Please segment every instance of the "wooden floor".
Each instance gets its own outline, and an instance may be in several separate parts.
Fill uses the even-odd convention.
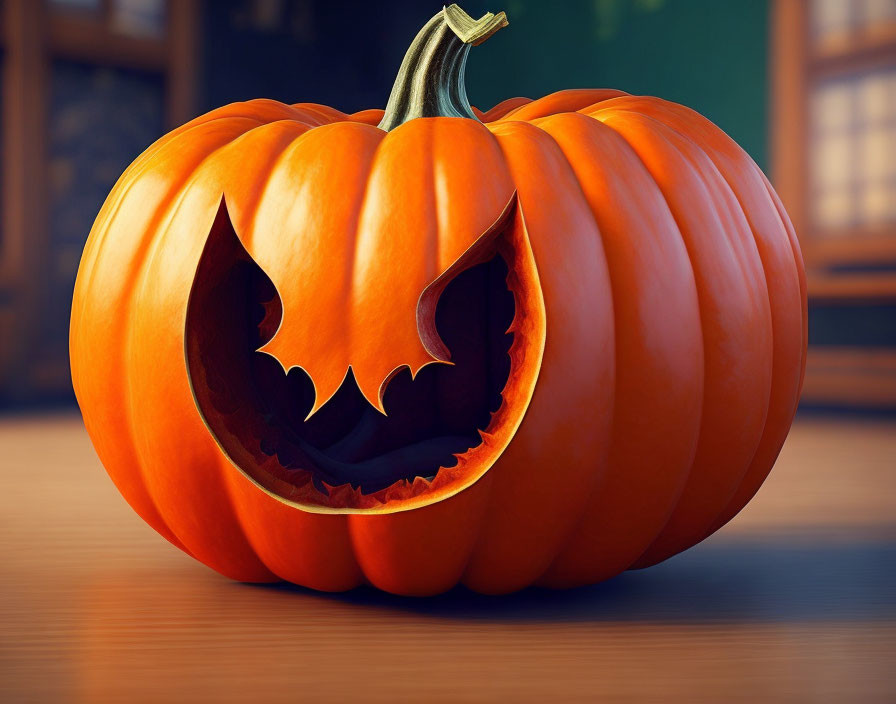
[[[561,593],[529,591],[507,598],[484,598],[462,592],[433,600],[406,600],[364,591],[332,597],[298,589],[244,585],[224,579],[168,545],[131,512],[103,472],[76,415],[0,419],[0,702],[67,702],[476,701],[896,702],[896,424],[892,421],[800,419],[774,472],[751,506],[729,526],[702,545],[653,569],[627,574],[604,585]]]

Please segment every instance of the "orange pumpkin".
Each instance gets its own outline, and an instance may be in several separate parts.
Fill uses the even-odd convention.
[[[347,115],[326,106],[258,100],[232,104],[195,119],[157,141],[127,169],[104,204],[87,242],[77,279],[70,340],[73,380],[87,429],[108,472],[134,510],[174,545],[230,578],[255,582],[287,580],[321,590],[347,590],[365,582],[398,594],[432,595],[460,583],[480,592],[505,593],[533,584],[566,587],[597,582],[627,569],[655,564],[701,541],[733,517],[757,491],[776,459],[795,413],[805,356],[806,292],[798,241],[774,191],[752,160],[715,125],[683,106],[611,90],[569,90],[536,100],[510,99],[484,114],[469,107],[462,82],[467,51],[507,23],[502,12],[474,21],[452,5],[424,26],[406,56],[386,109]]]

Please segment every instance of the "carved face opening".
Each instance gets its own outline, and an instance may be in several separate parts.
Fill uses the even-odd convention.
[[[504,404],[514,377],[519,375],[519,345],[514,336],[525,334],[514,323],[517,309],[512,268],[515,259],[506,226],[482,237],[426,302],[421,296],[421,306],[434,305],[435,334],[450,353],[450,363],[436,362],[424,366],[413,379],[409,367],[398,368],[385,383],[382,397],[385,414],[373,407],[361,392],[350,368],[337,392],[312,414],[316,388],[304,369],[297,366],[286,371],[276,358],[258,350],[273,337],[282,321],[282,303],[273,283],[242,246],[223,204],[202,255],[189,302],[186,327],[186,360],[197,408],[222,450],[241,471],[278,498],[323,510],[376,508],[388,504],[391,498],[424,495],[439,477],[442,482],[465,469],[459,465],[490,449],[485,441],[513,416]]]

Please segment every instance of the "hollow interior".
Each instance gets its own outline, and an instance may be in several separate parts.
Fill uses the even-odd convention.
[[[247,460],[259,466],[274,464],[280,481],[307,484],[309,472],[315,487],[325,495],[331,487],[349,485],[369,494],[401,480],[435,476],[440,467],[454,467],[457,455],[481,444],[480,430],[487,430],[511,373],[510,350],[514,335],[508,332],[515,315],[514,295],[507,286],[508,267],[495,246],[488,248],[483,261],[458,274],[442,291],[435,310],[436,329],[451,354],[451,364],[435,363],[424,366],[413,380],[408,368],[401,369],[390,381],[383,397],[385,416],[366,401],[349,370],[338,392],[306,421],[315,396],[311,380],[302,368],[294,367],[286,374],[277,359],[256,350],[271,338],[279,325],[282,309],[273,284],[243,248],[227,218],[219,218],[206,246],[193,288],[187,318],[187,361],[197,406],[222,448],[242,468]]]

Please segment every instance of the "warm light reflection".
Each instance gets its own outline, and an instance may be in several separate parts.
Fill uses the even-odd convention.
[[[821,83],[814,88],[810,108],[811,135],[810,144],[810,173],[813,221],[821,231],[845,232],[847,227],[873,227],[896,223],[896,100],[896,68],[867,74],[857,74]]]

